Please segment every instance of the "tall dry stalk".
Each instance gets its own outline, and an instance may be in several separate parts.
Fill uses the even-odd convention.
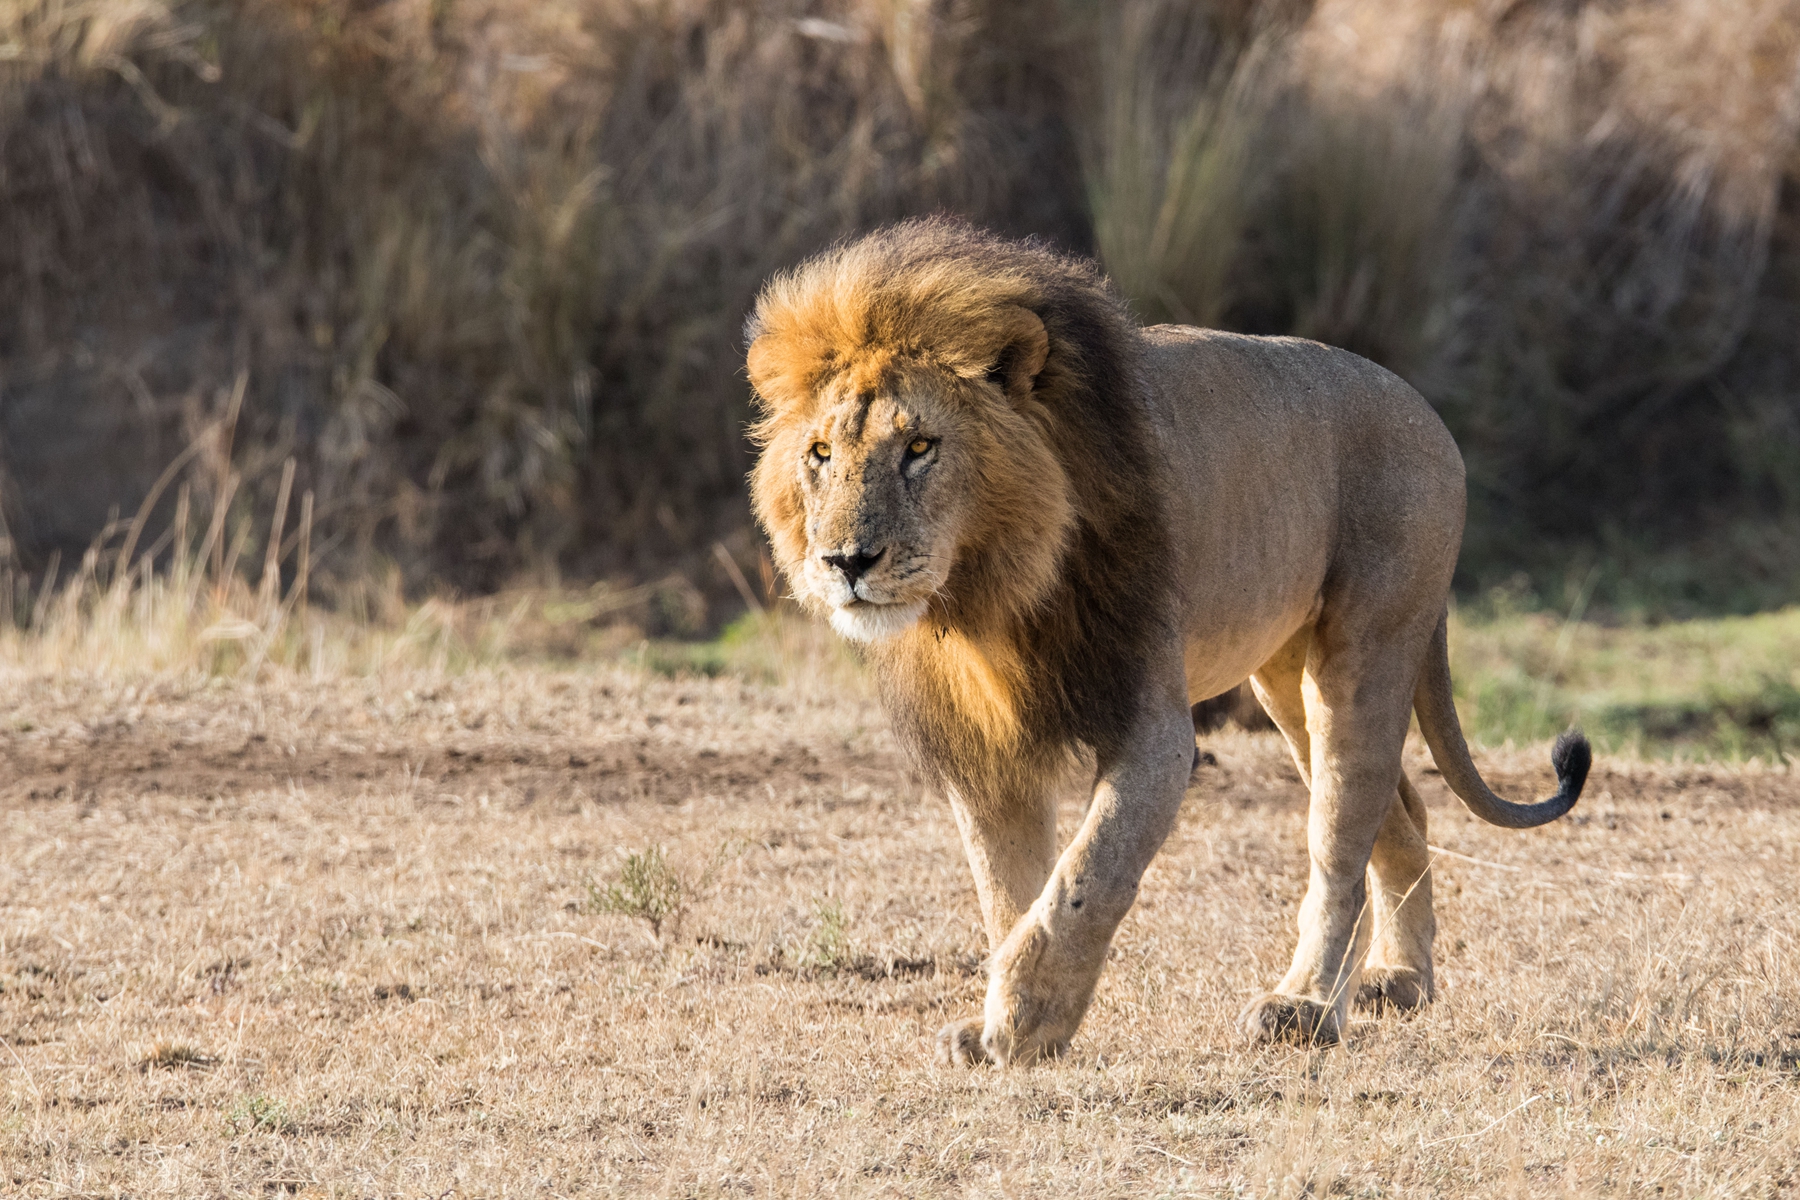
[[[1097,117],[1084,136],[1088,194],[1097,253],[1144,320],[1218,326],[1235,304],[1233,271],[1267,179],[1256,146],[1275,93],[1274,70],[1285,30],[1273,23],[1246,31],[1226,32],[1189,4],[1160,0],[1135,0],[1103,10],[1095,20],[1097,55],[1088,107]]]
[[[130,522],[112,522],[83,554],[80,569],[58,590],[59,553],[53,553],[25,624],[0,623],[0,658],[31,667],[131,674],[171,669],[256,674],[270,661],[296,667],[318,657],[319,636],[305,602],[311,570],[314,499],[310,489],[302,496],[299,526],[293,539],[283,540],[288,497],[295,473],[294,459],[286,460],[255,587],[236,568],[254,526],[252,513],[239,512],[231,551],[218,553],[240,483],[236,471],[225,474],[211,500],[213,510],[207,532],[197,547],[191,541],[192,486],[184,479],[178,489],[172,522],[133,559],[156,499],[153,493]],[[158,482],[158,492],[229,427],[223,422],[207,429],[175,458]],[[282,564],[295,552],[293,586],[282,595]],[[9,572],[2,582],[7,595],[32,581]]]

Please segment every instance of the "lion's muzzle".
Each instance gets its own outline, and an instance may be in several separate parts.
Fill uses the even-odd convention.
[[[822,555],[821,559],[828,566],[835,569],[842,574],[851,591],[855,593],[858,580],[880,561],[886,552],[884,548],[871,554],[852,548],[844,553]]]
[[[922,598],[903,599],[897,593],[895,574],[905,575],[903,554],[890,553],[890,546],[870,553],[854,545],[841,552],[816,555],[819,568],[811,572],[818,592],[832,610],[830,623],[835,631],[849,640],[866,643],[882,641],[902,633],[921,617],[927,605]]]

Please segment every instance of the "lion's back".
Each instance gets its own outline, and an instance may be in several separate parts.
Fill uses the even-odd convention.
[[[1398,375],[1350,351],[1301,338],[1255,336],[1161,324],[1144,329],[1145,365],[1155,425],[1173,454],[1176,477],[1194,478],[1196,470],[1213,479],[1251,468],[1283,477],[1300,470],[1334,486],[1352,482],[1341,473],[1353,470],[1361,491],[1376,493],[1381,476],[1403,476],[1413,481],[1410,492],[1461,495],[1464,484],[1462,461],[1453,439],[1430,404]]]

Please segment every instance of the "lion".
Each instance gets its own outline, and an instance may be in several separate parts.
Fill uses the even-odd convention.
[[[1446,784],[1482,820],[1521,829],[1554,820],[1575,805],[1592,759],[1585,738],[1568,732],[1551,752],[1558,789],[1538,804],[1508,803],[1489,790],[1470,758],[1452,700],[1446,641],[1447,596],[1465,522],[1465,466],[1447,429],[1415,389],[1369,360],[1315,342],[1166,325],[1140,328],[1095,264],[942,218],[907,221],[831,249],[766,283],[747,325],[747,367],[759,413],[752,504],[797,598],[862,648],[901,742],[953,809],[973,874],[990,951],[985,1009],[938,1034],[939,1055],[952,1064],[1021,1064],[1065,1052],[1088,1008],[1113,936],[1174,821],[1198,757],[1190,705],[1249,679],[1309,787],[1309,877],[1291,969],[1245,1008],[1238,1024],[1253,1039],[1335,1043],[1353,1002],[1410,1009],[1432,1001],[1434,920],[1425,804],[1402,770],[1402,747],[1414,712]],[[1073,761],[1093,764],[1092,796],[1078,834],[1058,849],[1053,785]]]

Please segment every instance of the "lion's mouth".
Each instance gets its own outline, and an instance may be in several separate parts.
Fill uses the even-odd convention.
[[[891,639],[912,626],[925,612],[927,605],[925,600],[898,602],[878,602],[858,598],[837,607],[831,612],[830,623],[833,629],[846,639],[864,643],[872,643]]]

